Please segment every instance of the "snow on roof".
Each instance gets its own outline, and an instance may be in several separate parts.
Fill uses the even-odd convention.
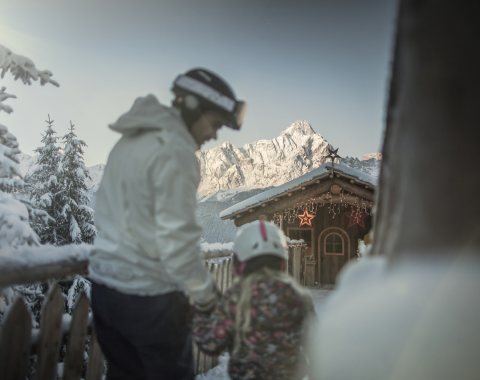
[[[267,190],[234,205],[224,210],[220,214],[221,219],[227,219],[237,213],[249,208],[257,206],[282,194],[286,193],[315,180],[329,175],[332,169],[332,163],[324,163],[319,167],[295,179],[276,187]],[[334,172],[342,174],[357,181],[375,188],[377,184],[377,178],[370,175],[362,171],[340,163],[334,163],[333,168]]]

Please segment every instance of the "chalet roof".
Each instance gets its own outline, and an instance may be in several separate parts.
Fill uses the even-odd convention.
[[[375,188],[377,184],[377,178],[370,175],[362,171],[340,163],[335,163],[332,167],[332,163],[325,163],[319,167],[297,178],[283,184],[260,193],[234,205],[222,211],[219,216],[223,219],[231,219],[234,215],[273,199],[277,197],[281,196],[301,187],[311,184],[320,179],[328,177],[331,173],[333,168],[334,173],[339,174],[362,185]]]

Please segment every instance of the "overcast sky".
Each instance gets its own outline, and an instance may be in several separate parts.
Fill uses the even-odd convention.
[[[248,102],[248,112],[241,132],[222,130],[217,141],[207,144],[208,148],[227,140],[238,146],[258,140],[275,138],[294,121],[300,119],[308,120],[314,129],[336,147],[340,147],[339,154],[359,156],[365,153],[379,151],[384,123],[396,6],[395,0],[274,0],[32,0],[0,0],[0,43],[14,52],[31,58],[39,69],[50,69],[61,87],[33,85],[26,86],[7,75],[0,82],[11,93],[18,96],[7,103],[15,109],[13,114],[0,113],[0,123],[6,125],[18,138],[21,150],[30,155],[38,145],[49,113],[60,136],[66,133],[70,119],[77,127],[77,133],[88,145],[85,155],[87,166],[105,162],[109,151],[119,136],[106,127],[129,108],[136,97],[154,93],[162,103],[170,104],[170,85],[176,75],[193,67],[202,66],[215,71],[229,81],[239,97]]]

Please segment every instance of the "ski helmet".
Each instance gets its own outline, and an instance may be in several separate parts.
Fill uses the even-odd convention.
[[[205,110],[212,109],[219,113],[225,117],[225,125],[235,130],[239,130],[242,124],[246,106],[245,101],[237,100],[233,91],[226,81],[219,76],[208,70],[201,68],[195,68],[180,75],[175,79],[172,86],[172,90],[177,98],[182,98],[182,104],[180,104],[182,112],[190,113],[187,118],[193,120],[200,116]]]
[[[263,255],[270,255],[279,257],[286,260],[288,258],[288,254],[286,238],[283,232],[275,224],[261,220],[242,225],[237,233],[234,241],[233,250],[237,256],[238,260],[242,262]]]

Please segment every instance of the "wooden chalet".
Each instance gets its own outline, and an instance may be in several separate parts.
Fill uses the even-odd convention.
[[[259,219],[272,221],[281,227],[293,244],[302,243],[301,258],[289,258],[302,267],[292,270],[301,273],[301,281],[307,286],[321,286],[334,284],[336,276],[342,267],[349,261],[358,257],[358,244],[372,227],[372,210],[377,179],[361,171],[342,164],[334,163],[327,163],[310,172],[291,181],[251,197],[223,211],[219,216],[223,219],[232,219],[237,226]]]

